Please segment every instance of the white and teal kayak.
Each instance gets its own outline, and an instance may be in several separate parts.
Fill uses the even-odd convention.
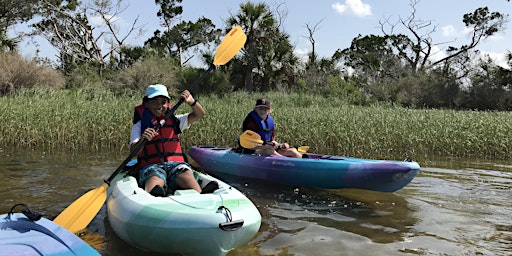
[[[259,230],[261,223],[261,216],[257,208],[248,198],[235,188],[207,174],[195,172],[198,182],[203,187],[211,181],[217,181],[220,187],[212,193],[206,194],[200,194],[194,190],[178,190],[172,195],[165,197],[154,197],[139,187],[135,178],[122,173],[113,180],[107,192],[107,203],[108,219],[113,230],[121,239],[137,248],[148,251],[164,253],[180,253],[190,255],[225,255],[231,250],[248,242]]]
[[[31,212],[26,213],[10,213],[0,215],[0,255],[8,255],[39,256],[43,255],[48,256],[80,256],[84,255],[97,256],[101,256],[96,250],[84,241],[74,234],[50,220],[40,216],[34,216]]]

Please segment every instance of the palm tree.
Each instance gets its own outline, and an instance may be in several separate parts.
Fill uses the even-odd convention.
[[[238,82],[235,84],[243,84],[245,90],[250,92],[255,90],[264,91],[275,89],[281,86],[289,85],[294,82],[294,66],[298,60],[293,54],[293,48],[289,41],[289,36],[280,31],[279,24],[270,10],[268,6],[262,3],[258,4],[248,2],[240,5],[240,9],[239,13],[228,18],[226,22],[227,25],[226,32],[234,25],[240,25],[244,30],[247,35],[248,39],[243,49],[243,56],[234,61],[232,79]]]

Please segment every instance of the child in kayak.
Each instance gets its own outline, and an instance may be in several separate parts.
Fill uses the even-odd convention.
[[[176,115],[172,114],[168,119],[162,120],[170,107],[170,99],[166,86],[159,84],[147,86],[146,94],[143,100],[143,104],[135,108],[134,121],[130,136],[130,149],[133,151],[144,138],[148,141],[138,154],[139,174],[139,183],[146,191],[155,196],[166,196],[168,190],[183,189],[193,189],[201,193],[202,191],[200,186],[196,180],[189,164],[185,162],[185,158],[182,152],[179,138],[179,134],[190,127],[190,124],[200,119],[205,115],[205,111],[201,105],[191,94],[188,90],[183,91],[180,96],[184,103],[188,104],[191,108],[192,112],[186,114]],[[161,124],[160,130],[155,131],[154,127],[159,123]]]
[[[242,126],[242,132],[249,130],[253,131],[259,134],[265,143],[249,149],[244,149],[244,153],[268,154],[285,156],[290,157],[302,158],[304,154],[298,152],[296,148],[290,147],[288,143],[278,143],[275,139],[275,123],[270,113],[272,112],[271,103],[268,99],[264,98],[257,99],[254,109],[245,117]]]

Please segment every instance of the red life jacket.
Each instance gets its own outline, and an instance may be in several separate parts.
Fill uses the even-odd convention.
[[[140,168],[152,164],[156,164],[164,162],[171,162],[173,161],[182,162],[186,161],[183,154],[178,136],[181,132],[178,119],[173,115],[165,121],[165,122],[158,132],[158,135],[154,137],[151,141],[147,142],[144,147],[138,155],[138,161]],[[134,123],[141,121],[141,135],[147,127],[155,127],[162,117],[156,118],[152,115],[150,111],[141,105],[135,107],[134,114]],[[137,116],[139,120],[135,120]]]

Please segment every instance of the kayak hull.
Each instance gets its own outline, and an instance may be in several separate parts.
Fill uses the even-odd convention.
[[[59,225],[43,217],[36,221],[31,221],[23,213],[13,213],[11,214],[4,214],[0,215],[0,255],[11,255],[9,256],[22,255],[26,256],[33,255],[59,256],[72,255],[92,255],[90,256],[100,255],[97,251],[77,236]]]
[[[193,190],[178,190],[173,195],[166,197],[153,197],[138,186],[135,178],[131,176],[123,177],[119,175],[114,181],[108,191],[107,207],[109,222],[116,234],[127,243],[143,250],[162,253],[180,253],[190,255],[224,255],[231,250],[248,242],[259,230],[261,223],[261,216],[255,205],[239,191],[223,182],[209,175],[201,173],[196,173],[201,185],[215,179],[219,184],[219,188],[210,194],[200,194]]]
[[[301,187],[309,187],[327,189],[353,188],[386,192],[394,192],[406,186],[416,175],[420,168],[419,163],[412,161],[402,161],[380,160],[313,154],[308,154],[308,158],[294,158],[271,155],[241,154],[228,147],[204,146],[193,146],[188,153],[192,159],[208,171],[224,173],[244,177],[270,181],[283,184]]]

